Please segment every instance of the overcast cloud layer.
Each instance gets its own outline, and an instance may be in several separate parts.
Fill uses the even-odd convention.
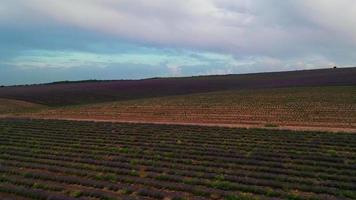
[[[45,82],[63,80],[92,79],[119,79],[144,78],[156,76],[180,76],[210,74],[240,73],[321,68],[337,65],[343,67],[356,66],[356,0],[350,0],[184,0],[21,0],[0,0],[0,84],[17,84]]]

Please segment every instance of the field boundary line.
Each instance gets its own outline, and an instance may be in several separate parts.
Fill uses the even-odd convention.
[[[22,117],[7,115],[0,115],[0,119],[17,119],[50,120],[58,120],[73,121],[96,122],[124,123],[139,124],[145,124],[168,125],[194,126],[214,127],[237,128],[255,129],[278,130],[300,131],[311,132],[320,132],[343,133],[356,133],[356,129],[354,128],[327,127],[307,126],[299,126],[283,125],[276,127],[267,127],[263,124],[256,124],[238,123],[234,124],[214,123],[204,123],[186,122],[164,121],[156,121],[134,120],[123,120],[103,119],[81,118],[72,118],[62,117],[64,118],[58,117],[54,118],[48,117]]]

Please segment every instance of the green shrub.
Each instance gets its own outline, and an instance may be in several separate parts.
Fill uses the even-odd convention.
[[[75,191],[71,191],[70,194],[71,197],[78,198],[82,195],[82,192],[78,190],[73,190]]]
[[[211,181],[210,186],[217,189],[226,190],[233,190],[235,188],[233,184],[234,183],[232,183],[228,181],[225,181],[217,180],[212,182]]]
[[[224,200],[258,200],[260,199],[249,194],[242,194],[238,196],[236,195],[230,195],[224,198]]]
[[[356,199],[356,192],[347,190],[345,191],[341,191],[340,194],[341,192],[341,196],[348,197],[346,198]]]
[[[103,180],[108,181],[115,182],[117,181],[117,177],[116,174],[111,174],[113,173],[106,174],[100,173],[98,174],[94,177],[98,180]]]

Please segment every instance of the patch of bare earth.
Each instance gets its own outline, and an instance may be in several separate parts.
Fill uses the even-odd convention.
[[[58,119],[65,120],[86,121],[109,122],[141,123],[165,124],[178,125],[186,125],[209,126],[216,126],[238,128],[259,128],[274,129],[285,130],[308,131],[316,131],[339,132],[356,132],[356,124],[335,123],[311,122],[296,122],[280,121],[276,122],[270,126],[266,121],[246,120],[231,119],[227,120],[222,117],[219,119],[214,119],[204,118],[204,116],[196,116],[193,118],[179,118],[178,116],[158,117],[145,115],[141,114],[133,116],[131,112],[130,115],[120,115],[116,116],[94,115],[69,114],[61,115],[56,114],[48,115],[28,115],[23,117],[35,118],[40,119]]]

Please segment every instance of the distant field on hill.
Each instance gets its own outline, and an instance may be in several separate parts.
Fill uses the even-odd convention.
[[[335,86],[333,87],[307,87],[267,89],[242,90],[206,93],[155,98],[149,98],[137,100],[123,101],[77,106],[72,106],[55,109],[51,109],[36,113],[26,116],[52,118],[65,118],[86,119],[109,120],[141,121],[148,122],[186,122],[220,124],[256,124],[270,126],[279,126],[283,125],[300,126],[333,127],[356,128],[356,86]]]
[[[162,78],[138,80],[98,81],[64,82],[60,83],[26,86],[0,87],[0,98],[16,99],[51,106],[58,106],[84,104],[96,103],[112,101],[121,101],[154,97],[159,97],[175,95],[182,95],[209,92],[232,90],[257,89],[268,88],[324,86],[337,86],[356,85],[356,68],[342,68],[338,69],[328,69],[282,72],[234,75],[210,76],[191,77],[179,78]]]
[[[28,112],[40,109],[45,108],[45,106],[28,102],[16,100],[8,99],[1,99],[0,97],[0,115],[3,114],[16,113],[21,112]]]

